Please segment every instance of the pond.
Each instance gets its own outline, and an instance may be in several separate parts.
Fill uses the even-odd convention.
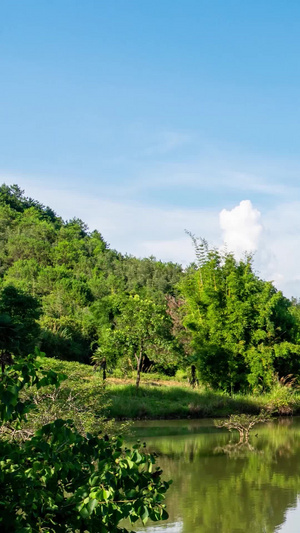
[[[163,522],[149,523],[145,526],[135,525],[135,532],[158,533],[244,533],[250,531],[254,533],[299,533],[300,529],[300,417],[281,419],[267,424],[255,426],[250,437],[250,446],[236,446],[239,440],[237,432],[230,433],[226,430],[215,428],[212,420],[158,421],[137,422],[133,427],[135,437],[147,442],[147,450],[158,454],[157,462],[164,472],[164,479],[173,481],[166,500],[169,519]]]

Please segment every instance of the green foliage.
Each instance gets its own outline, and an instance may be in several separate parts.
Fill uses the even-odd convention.
[[[30,198],[24,197],[24,191],[21,190],[19,186],[15,184],[10,187],[4,184],[0,186],[0,205],[8,206],[11,210],[17,213],[21,213],[28,209],[34,207],[37,213],[39,213],[41,218],[47,220],[54,222],[59,226],[62,220],[56,216],[53,210],[48,207],[44,206],[37,201]]]
[[[10,285],[26,294],[38,298],[41,310],[41,336],[37,332],[35,339],[40,341],[42,349],[52,356],[73,360],[89,361],[92,354],[101,350],[105,328],[113,328],[119,314],[119,302],[127,298],[132,291],[144,298],[148,298],[159,305],[164,305],[166,294],[176,294],[175,287],[182,274],[181,266],[170,263],[163,263],[152,257],[142,260],[120,254],[110,249],[98,231],[90,232],[84,222],[77,218],[64,222],[52,210],[25,196],[23,191],[16,185],[11,186],[1,185],[0,191],[0,275],[6,285]]]
[[[297,409],[297,396],[295,392],[297,393],[299,388],[297,384],[297,379],[293,375],[289,375],[279,379],[275,375],[271,389],[268,395],[267,409],[271,412],[280,416],[285,415],[292,415],[296,407]]]
[[[46,531],[50,533],[76,531],[98,532],[107,533],[126,532],[126,529],[118,526],[122,519],[127,518],[133,523],[140,518],[145,524],[149,517],[153,520],[160,520],[168,517],[163,504],[164,496],[169,484],[161,481],[161,470],[155,466],[155,458],[143,452],[139,444],[130,449],[122,447],[122,438],[116,437],[111,438],[88,434],[84,436],[77,431],[70,420],[58,419],[51,423],[44,425],[29,439],[22,443],[15,440],[0,440],[0,525],[2,533]],[[1,433],[6,433],[15,429],[25,417],[30,406],[28,401],[20,400],[20,391],[30,386],[39,388],[53,384],[58,385],[63,377],[52,371],[42,371],[39,367],[34,356],[28,356],[26,362],[21,360],[5,369],[0,384],[1,403],[0,418],[2,424]]]
[[[0,353],[4,351],[18,355],[24,355],[33,350],[40,330],[37,320],[40,315],[40,310],[38,301],[33,297],[27,294],[11,285],[4,286],[0,284]]]
[[[149,298],[141,298],[137,293],[121,300],[119,306],[119,315],[115,318],[114,329],[106,328],[103,332],[101,340],[101,349],[96,352],[93,358],[94,362],[103,357],[103,354],[108,354],[111,360],[114,355],[115,361],[121,354],[124,359],[130,360],[132,366],[136,366],[137,370],[137,386],[139,385],[140,377],[144,358],[146,357],[150,360],[162,363],[172,359],[171,330],[171,322],[169,317],[166,312],[165,306],[156,303]]]
[[[134,257],[126,257],[124,261],[120,262],[121,272],[122,277],[126,279],[126,290],[133,293],[137,293],[144,297],[151,297],[161,303],[164,301],[164,295],[168,294],[173,296],[177,294],[176,286],[180,279],[182,274],[182,266],[170,262],[166,263],[158,261],[152,256],[150,258],[138,259]]]
[[[126,427],[115,429],[114,419],[107,420],[107,415],[109,412],[110,406],[100,373],[94,371],[93,367],[75,362],[64,361],[44,357],[41,361],[41,368],[45,371],[51,370],[59,374],[65,375],[66,379],[61,383],[59,387],[48,386],[38,390],[34,387],[30,387],[23,393],[22,397],[30,399],[36,408],[30,411],[27,417],[27,421],[24,427],[26,431],[34,431],[43,425],[53,421],[58,418],[72,419],[76,428],[80,433],[105,431],[105,433],[112,434],[126,430]]]
[[[126,530],[117,526],[123,518],[129,518],[133,523],[140,517],[145,524],[149,517],[153,520],[164,519],[168,516],[162,504],[168,483],[159,481],[161,472],[158,468],[152,471],[154,459],[143,452],[136,446],[131,450],[122,447],[121,438],[101,439],[90,435],[83,437],[75,431],[70,423],[58,420],[53,423],[45,426],[17,452],[15,451],[1,463],[2,471],[1,478],[1,497],[3,501],[0,510],[0,517],[3,532],[19,531],[38,531],[42,528],[50,532],[55,532],[75,530],[109,533]]]
[[[37,349],[34,354],[26,356],[26,359],[20,358],[12,364],[6,366],[2,373],[0,384],[0,395],[1,399],[0,410],[0,420],[2,424],[9,424],[9,428],[20,427],[20,423],[26,418],[26,414],[32,406],[30,399],[22,399],[20,392],[24,389],[35,386],[38,389],[47,385],[53,385],[58,386],[65,377],[63,374],[58,374],[50,370],[46,371],[40,369],[40,365],[36,360],[37,355],[41,355]],[[13,422],[15,425],[10,426]]]
[[[180,366],[189,372],[188,367],[196,365],[202,382],[214,388],[234,393],[238,391],[265,392],[272,387],[274,376],[298,375],[300,371],[300,315],[298,302],[286,299],[272,284],[259,279],[253,270],[251,256],[237,262],[232,255],[209,249],[206,241],[197,241],[192,235],[198,263],[191,265],[184,273],[179,265],[157,261],[154,257],[139,259],[121,254],[110,249],[98,231],[90,232],[84,222],[76,218],[65,222],[49,208],[26,196],[18,186],[2,185],[0,189],[0,339],[1,358],[7,359],[7,353],[28,354],[36,343],[49,355],[55,358],[85,362],[106,358],[108,371],[115,367],[128,372],[135,366],[138,372],[149,368],[173,375]]]
[[[252,267],[252,257],[247,257],[238,263],[230,253],[221,254],[216,250],[210,250],[205,241],[199,244],[195,240],[197,256],[199,261],[198,267],[191,268],[181,285],[181,290],[186,302],[184,323],[191,333],[194,352],[194,360],[198,367],[203,381],[213,387],[233,392],[250,388],[255,391],[268,390],[271,386],[274,375],[277,371],[280,376],[292,373],[298,373],[300,369],[299,347],[296,343],[294,318],[290,310],[291,304],[271,283],[260,280],[254,273]]]
[[[89,336],[84,333],[81,321],[70,316],[63,316],[63,315],[58,318],[54,318],[47,316],[42,317],[40,321],[41,330],[40,341],[41,349],[50,357],[61,357],[65,360],[75,360],[87,363],[89,362],[89,357],[91,353]]]
[[[246,414],[242,413],[243,414],[230,415],[228,419],[224,420],[214,420],[215,426],[219,428],[225,428],[230,431],[235,430],[239,432],[240,438],[240,443],[244,442],[248,442],[249,438],[249,434],[252,429],[255,425],[269,421],[271,418],[270,414],[265,411],[261,411],[259,414],[255,415]]]

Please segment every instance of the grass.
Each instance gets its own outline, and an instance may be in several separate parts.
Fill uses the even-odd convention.
[[[142,383],[138,390],[134,384],[134,377],[124,379],[108,377],[104,391],[100,373],[96,372],[90,366],[73,362],[61,361],[56,359],[44,358],[42,367],[67,374],[68,378],[61,386],[62,390],[61,410],[67,409],[66,397],[72,398],[72,409],[80,415],[83,422],[84,427],[90,427],[102,419],[130,420],[139,419],[163,419],[188,418],[219,417],[242,413],[257,414],[262,409],[270,409],[276,414],[295,414],[300,413],[300,394],[279,385],[268,394],[256,396],[252,395],[235,395],[231,397],[226,393],[209,391],[203,388],[191,389],[185,381],[177,381],[173,378],[168,378],[160,374],[146,374],[142,376]]]
[[[177,418],[197,418],[221,416],[225,416],[232,413],[239,413],[243,412],[252,413],[258,413],[261,407],[258,399],[238,396],[232,398],[225,394],[202,390],[194,390],[180,384],[171,386],[163,385],[158,387],[150,385],[142,385],[138,391],[134,385],[110,385],[108,388],[108,395],[110,400],[109,415],[117,419],[139,419],[144,418],[155,419],[164,418],[168,419]]]
[[[83,433],[98,431],[103,431],[106,433],[114,433],[113,420],[108,422],[105,412],[109,407],[107,395],[100,374],[93,371],[93,367],[75,362],[69,362],[44,357],[39,360],[43,370],[54,370],[55,372],[64,374],[68,377],[63,381],[58,389],[53,386],[44,387],[37,391],[35,388],[26,391],[23,395],[31,399],[36,405],[36,409],[30,412],[28,416],[27,429],[34,431],[42,425],[49,423],[58,418],[71,419],[79,431]]]

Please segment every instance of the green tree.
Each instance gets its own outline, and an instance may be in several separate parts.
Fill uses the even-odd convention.
[[[145,524],[149,517],[153,520],[160,520],[168,517],[163,504],[164,496],[169,484],[161,481],[161,471],[158,467],[154,468],[155,460],[153,456],[144,453],[138,444],[131,449],[122,447],[122,439],[94,436],[90,434],[83,436],[74,428],[71,421],[57,420],[44,426],[30,439],[20,442],[14,438],[10,439],[9,435],[14,436],[30,407],[30,403],[21,399],[20,392],[33,384],[38,388],[51,384],[58,385],[63,378],[52,371],[47,372],[38,367],[35,356],[30,356],[6,368],[0,383],[0,393],[2,401],[0,407],[0,421],[1,425],[0,454],[1,469],[0,476],[0,525],[2,533],[47,531],[49,533],[65,533],[76,530],[94,533],[126,533],[126,529],[118,526],[121,520],[127,517],[132,523],[140,518]]]
[[[55,239],[55,229],[52,222],[44,219],[39,211],[32,206],[18,216],[14,225],[8,232],[6,246],[6,250],[8,261],[11,265],[15,261],[25,259],[34,259],[38,260],[40,264],[45,265],[49,264],[50,260],[50,254],[52,245]]]
[[[114,355],[116,359],[121,355],[121,359],[130,359],[132,365],[136,365],[137,374],[136,381],[136,386],[139,387],[143,361],[146,356],[152,361],[157,362],[170,361],[174,356],[172,349],[171,320],[166,311],[165,306],[156,303],[152,300],[148,298],[143,298],[136,294],[121,300],[119,307],[119,315],[115,317],[114,325],[114,329],[106,329],[102,339],[102,345],[99,353],[99,357],[103,357],[106,353]]]
[[[191,268],[181,285],[181,289],[186,302],[186,315],[183,323],[191,330],[193,348],[203,382],[207,383],[214,387],[233,392],[250,386],[254,390],[269,389],[277,372],[280,376],[299,371],[299,347],[295,342],[295,321],[290,311],[291,304],[271,283],[260,280],[253,271],[251,256],[237,262],[231,253],[222,254],[216,250],[209,249],[206,241],[195,241],[198,265]]]
[[[125,290],[139,294],[144,297],[148,297],[160,303],[164,303],[165,295],[168,294],[173,296],[177,293],[176,286],[179,281],[182,274],[182,266],[170,262],[166,263],[157,260],[152,256],[148,258],[140,259],[126,256],[123,260],[116,263],[115,269],[117,275],[120,273],[125,282]]]
[[[33,258],[28,259],[21,259],[14,262],[11,267],[7,269],[4,277],[6,284],[10,284],[23,291],[26,292],[35,297],[40,295],[39,283],[38,280],[41,269],[41,265],[40,265],[38,260]]]
[[[0,275],[6,285],[13,285],[25,294],[38,298],[41,305],[43,329],[43,345],[47,352],[71,359],[80,360],[80,351],[84,361],[88,361],[91,354],[97,347],[97,339],[103,336],[102,329],[113,325],[119,311],[112,301],[115,297],[119,300],[132,292],[164,306],[166,294],[176,295],[175,287],[182,273],[181,266],[170,263],[164,263],[153,258],[139,259],[122,254],[110,249],[98,231],[89,232],[88,228],[84,222],[75,218],[65,222],[49,208],[32,199],[25,196],[23,191],[16,185],[1,185],[0,190]]]
[[[33,297],[11,285],[0,286],[0,326],[1,330],[0,349],[14,355],[23,356],[33,350],[35,346],[40,333],[40,328],[37,321],[40,315],[40,307],[38,301]]]
[[[18,329],[17,325],[13,322],[10,316],[6,314],[0,314],[0,360],[2,372],[3,373],[6,365],[11,364],[12,360],[12,353],[17,351],[19,338]]]
[[[24,192],[17,184],[10,186],[3,184],[0,187],[0,205],[5,205],[10,207],[14,211],[18,213],[23,213],[24,211],[33,207],[37,211],[40,213],[41,218],[56,223],[58,228],[63,221],[58,217],[57,217],[54,211],[48,207],[46,207],[42,204],[34,199],[25,197]]]

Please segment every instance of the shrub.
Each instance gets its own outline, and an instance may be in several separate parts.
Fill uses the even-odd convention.
[[[39,369],[36,356],[28,356],[27,360],[21,359],[4,370],[0,384],[0,393],[2,401],[0,405],[0,418],[2,439],[0,441],[0,491],[1,495],[0,508],[0,528],[3,533],[19,532],[34,533],[44,530],[48,533],[65,533],[76,530],[94,533],[126,533],[126,529],[118,526],[123,517],[133,522],[140,518],[145,524],[149,516],[153,520],[160,520],[168,517],[163,503],[164,495],[170,484],[161,481],[161,470],[156,466],[154,456],[143,452],[139,443],[131,449],[122,447],[122,438],[87,434],[81,435],[70,420],[58,419],[41,427],[32,437],[21,442],[17,438],[23,421],[31,406],[29,398],[22,399],[20,394],[23,389],[35,386],[39,391],[43,386],[56,385],[65,377],[54,372]]]

